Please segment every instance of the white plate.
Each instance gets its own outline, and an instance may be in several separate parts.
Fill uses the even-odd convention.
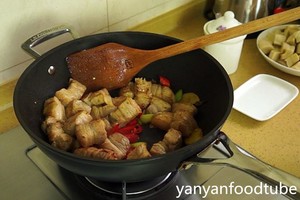
[[[246,115],[250,117],[259,121],[264,121],[269,119],[275,115],[291,102],[299,93],[298,88],[288,82],[276,77],[270,75],[264,74],[260,74],[253,77],[238,88],[234,92],[234,101],[233,108]]]

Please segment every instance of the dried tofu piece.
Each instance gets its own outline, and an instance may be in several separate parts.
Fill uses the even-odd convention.
[[[294,33],[295,37],[296,43],[300,43],[300,30]],[[299,27],[299,29],[300,29],[300,28]]]
[[[297,62],[297,63],[290,67],[297,70],[300,70],[300,61]]]
[[[296,53],[293,54],[287,58],[285,60],[287,66],[290,67],[297,63],[299,60],[299,55]]]
[[[289,44],[285,42],[282,44],[281,51],[282,52],[283,52],[280,57],[280,59],[284,60],[293,54],[295,50],[295,46],[289,45]]]
[[[300,54],[300,43],[298,43],[296,47],[296,48],[295,52],[299,54]]]
[[[283,31],[283,34],[288,37],[289,36],[300,30],[298,26],[296,25],[291,25],[287,26]]]
[[[267,40],[263,39],[265,40],[261,40],[258,44],[259,48],[263,51],[264,54],[269,54],[270,51],[274,49],[274,47],[271,41]]]
[[[268,56],[269,56],[269,58],[275,61],[278,61],[280,57],[281,53],[278,49],[275,49],[271,50]]]
[[[285,35],[281,34],[275,34],[275,35],[274,39],[273,44],[280,46],[286,41],[287,37]]]
[[[289,36],[288,37],[286,41],[288,44],[292,45],[296,45],[296,39],[295,34],[293,34]]]

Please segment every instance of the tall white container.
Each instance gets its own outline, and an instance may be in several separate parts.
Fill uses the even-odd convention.
[[[244,39],[246,38],[246,34],[226,41],[211,45],[204,47],[204,50],[213,56],[225,69],[228,74],[232,74],[233,73],[237,70],[238,66],[243,45]],[[220,17],[214,20],[212,20],[208,22],[204,25],[204,32],[205,34],[209,34],[227,29],[236,26],[240,25],[241,23],[237,21],[234,17],[234,13],[230,11],[226,11],[223,16]]]

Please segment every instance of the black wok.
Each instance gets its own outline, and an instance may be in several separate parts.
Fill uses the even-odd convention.
[[[233,100],[233,90],[229,77],[221,65],[212,57],[201,49],[182,54],[154,62],[141,71],[137,76],[156,80],[160,75],[168,77],[171,81],[173,91],[182,89],[186,92],[194,92],[201,98],[202,104],[199,108],[196,117],[198,124],[204,131],[204,138],[194,144],[186,146],[162,156],[156,156],[148,159],[114,161],[104,160],[96,160],[77,156],[71,153],[62,151],[50,145],[45,134],[41,129],[41,124],[44,119],[42,114],[43,104],[46,99],[54,95],[57,90],[67,86],[70,75],[66,63],[66,58],[69,54],[109,42],[116,42],[131,47],[143,49],[154,49],[180,42],[178,39],[173,38],[161,35],[139,32],[114,32],[112,33],[105,33],[83,37],[63,44],[49,51],[36,59],[24,72],[21,76],[16,86],[14,94],[14,107],[16,115],[20,123],[25,130],[38,147],[49,157],[62,167],[77,174],[105,181],[120,182],[124,181],[129,182],[137,182],[155,178],[176,170],[180,167],[182,162],[192,157],[196,160],[197,154],[212,144],[220,135],[220,129],[227,118],[232,108]],[[142,140],[152,142],[161,135],[160,131],[153,129],[146,129],[142,134]],[[55,68],[54,74],[49,68]],[[157,138],[152,136],[157,134]]]
[[[25,130],[41,150],[62,167],[78,174],[108,181],[140,181],[154,178],[168,173],[177,169],[182,161],[204,149],[215,140],[222,125],[229,114],[232,107],[233,99],[233,90],[228,76],[221,65],[207,53],[202,50],[198,50],[155,62],[151,64],[139,73],[137,76],[156,80],[160,75],[168,77],[171,81],[173,91],[181,89],[187,92],[195,92],[201,97],[203,104],[199,108],[196,118],[199,125],[203,130],[205,135],[203,139],[195,144],[184,147],[174,152],[168,154],[147,159],[119,161],[96,160],[79,157],[71,153],[61,151],[51,146],[47,141],[47,137],[41,129],[43,104],[46,99],[54,95],[55,91],[67,86],[70,75],[66,63],[66,57],[70,54],[85,49],[109,42],[114,42],[141,49],[155,49],[179,42],[179,40],[165,36],[147,33],[135,32],[116,32],[114,33],[106,33],[89,36],[73,40],[57,47],[51,50],[35,60],[25,71],[21,76],[16,86],[14,96],[14,106],[17,118]],[[158,134],[161,132],[154,129],[146,129],[141,136],[151,140],[151,135]],[[55,73],[49,75],[48,70],[50,66],[55,66]]]

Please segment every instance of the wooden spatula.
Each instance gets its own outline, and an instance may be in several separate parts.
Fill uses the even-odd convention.
[[[87,86],[88,90],[94,90],[102,88],[113,89],[119,88],[125,86],[137,73],[151,62],[193,50],[209,45],[227,40],[239,36],[259,31],[273,26],[282,24],[296,20],[300,18],[300,7],[298,7],[281,13],[256,20],[228,29],[208,35],[203,36],[158,49],[152,50],[143,50],[131,48],[126,46],[114,43],[109,43],[101,45],[97,47],[72,54],[67,59],[68,66],[71,74],[71,77]]]

